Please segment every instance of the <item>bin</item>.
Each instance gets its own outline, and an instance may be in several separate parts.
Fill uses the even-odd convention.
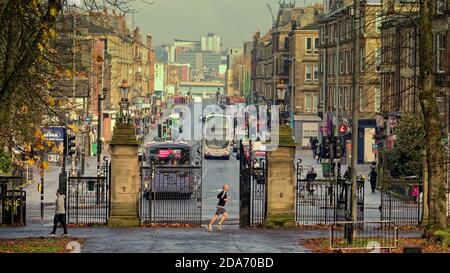
[[[97,148],[97,143],[92,143],[92,154],[93,156],[97,156],[97,150],[98,146]]]
[[[323,177],[329,177],[330,175],[330,163],[322,163],[322,169]]]

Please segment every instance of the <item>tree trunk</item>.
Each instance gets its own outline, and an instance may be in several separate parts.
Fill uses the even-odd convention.
[[[437,91],[434,84],[433,65],[433,42],[432,21],[433,7],[434,5],[432,0],[423,0],[420,5],[419,36],[419,80],[420,92],[419,97],[424,119],[424,127],[426,135],[426,161],[428,173],[428,199],[429,215],[428,222],[426,226],[425,234],[429,236],[432,235],[434,230],[447,227],[445,204],[446,206],[445,184],[446,180],[445,173],[445,157],[444,148],[441,142],[443,136],[441,130],[443,125],[439,115],[436,95]]]

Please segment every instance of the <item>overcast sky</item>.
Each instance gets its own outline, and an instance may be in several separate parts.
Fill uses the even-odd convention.
[[[241,47],[244,40],[251,40],[253,34],[257,29],[264,33],[271,25],[271,17],[268,9],[265,3],[270,3],[276,16],[278,9],[278,0],[144,0],[146,2],[155,2],[152,6],[141,2],[142,0],[136,0],[134,5],[139,12],[135,14],[135,25],[139,26],[143,34],[150,33],[153,35],[153,46],[172,41],[174,38],[194,40],[198,40],[200,35],[212,32],[222,37],[222,42],[224,47]],[[296,0],[297,6],[303,6],[305,1],[307,3],[322,2],[322,0]],[[132,15],[128,15],[128,22],[131,24]]]

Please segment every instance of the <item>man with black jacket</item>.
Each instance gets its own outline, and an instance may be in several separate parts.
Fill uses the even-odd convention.
[[[222,215],[218,225],[215,226],[221,231],[223,222],[228,218],[228,214],[225,209],[225,205],[228,199],[227,193],[229,189],[229,185],[228,184],[224,184],[223,186],[223,190],[216,196],[219,200],[219,201],[216,207],[217,209],[214,216],[213,217],[208,225],[208,231],[212,232],[212,227],[220,215]]]

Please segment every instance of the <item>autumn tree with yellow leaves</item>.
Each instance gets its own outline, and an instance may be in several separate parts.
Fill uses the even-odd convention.
[[[58,24],[65,11],[69,9],[73,1],[63,0],[0,0],[0,174],[6,174],[11,172],[14,163],[27,161],[35,163],[41,148],[52,149],[51,145],[40,145],[45,141],[39,128],[49,125],[65,125],[67,108],[55,107],[55,100],[51,95],[56,86],[52,86],[62,76],[69,78],[74,77],[75,73],[63,65],[54,46],[54,42],[58,36]],[[89,12],[106,8],[126,9],[130,0],[107,0],[89,1],[81,0],[79,8]]]

